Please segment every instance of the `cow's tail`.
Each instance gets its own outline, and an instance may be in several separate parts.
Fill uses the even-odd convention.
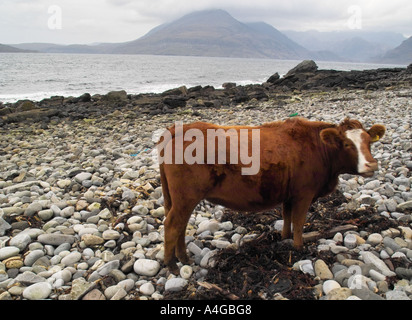
[[[172,203],[170,195],[169,190],[167,179],[164,169],[164,164],[160,164],[160,177],[162,188],[163,195],[164,201],[165,216],[167,217],[167,215],[170,209],[171,209]]]
[[[164,203],[165,215],[166,217],[172,206],[172,202],[170,194],[169,189],[166,173],[165,172],[164,163],[160,163],[159,165],[160,173],[160,177],[162,188],[163,195],[164,199]],[[170,133],[170,137],[172,140],[174,139],[176,134],[175,129],[175,124],[167,129]],[[163,134],[161,139],[160,138],[157,144],[157,146],[162,138],[164,139],[167,137]],[[159,151],[164,155],[164,150]]]

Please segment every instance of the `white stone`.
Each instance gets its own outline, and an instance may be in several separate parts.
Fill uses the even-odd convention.
[[[386,292],[385,297],[386,295],[386,300],[411,300],[404,291],[396,290],[392,290],[394,291],[390,291]]]
[[[36,250],[31,251],[25,256],[24,260],[24,264],[27,266],[32,266],[37,260],[45,255],[44,251],[40,249],[38,249]]]
[[[165,290],[168,291],[172,291],[174,292],[183,290],[183,289],[188,283],[188,281],[184,279],[180,278],[172,278],[167,281],[165,285]]]
[[[212,245],[216,247],[216,248],[223,249],[229,246],[230,244],[230,242],[229,241],[221,240],[212,240],[211,243]]]
[[[20,252],[20,249],[18,247],[12,246],[6,246],[8,247],[1,248],[0,251],[0,260],[3,260],[16,255]]]
[[[74,178],[76,182],[81,183],[85,180],[90,180],[90,179],[92,176],[92,174],[88,172],[83,172],[78,174],[74,177]]]
[[[109,229],[110,230],[105,230],[102,235],[103,239],[106,240],[115,240],[121,237],[119,232],[115,230]]]
[[[357,244],[357,240],[355,235],[353,234],[347,234],[344,239],[344,244],[347,248],[351,249],[355,248]]]
[[[41,282],[30,285],[23,291],[23,297],[29,300],[40,300],[48,298],[51,293],[52,287],[48,282]]]
[[[186,280],[190,278],[193,272],[193,271],[192,267],[188,265],[184,265],[180,270],[180,275],[183,279],[187,279]]]
[[[84,228],[79,228],[79,230],[75,232],[79,232],[78,233],[81,238],[82,236],[87,234],[88,235],[93,234],[97,232],[98,232],[97,228],[87,227],[88,228],[82,227]]]
[[[341,288],[341,286],[337,281],[333,280],[328,280],[323,283],[323,291],[326,295],[327,294],[333,290],[339,288]]]
[[[160,268],[160,265],[158,261],[147,259],[138,259],[134,264],[134,270],[137,274],[147,276],[153,276],[157,274]]]
[[[395,276],[396,276],[396,273],[392,272],[387,266],[384,262],[377,257],[371,252],[362,251],[360,254],[362,258],[365,263],[371,263],[377,267],[383,275],[390,277]]]
[[[342,233],[338,232],[338,234],[337,232],[333,238],[334,241],[337,242],[343,242],[343,237]]]
[[[64,282],[65,283],[70,281],[72,277],[72,275],[70,271],[66,269],[59,271],[54,274],[53,275],[52,277],[56,279],[62,279]]]
[[[154,217],[158,218],[162,218],[165,214],[165,210],[164,207],[160,207],[156,209],[151,211],[151,215]]]
[[[274,226],[275,230],[281,232],[283,229],[284,224],[284,220],[276,220]]]
[[[379,244],[383,241],[383,237],[378,233],[373,233],[368,236],[367,243],[373,245],[371,246],[375,246]]]
[[[217,221],[213,220],[203,220],[198,226],[197,232],[195,233],[199,234],[203,232],[208,230],[209,231],[213,234],[214,232],[218,231],[219,227],[219,223]]]
[[[139,291],[144,295],[150,296],[151,295],[155,292],[155,289],[152,283],[148,282],[146,282],[140,286]]]
[[[60,216],[66,218],[70,218],[73,214],[75,210],[76,209],[72,206],[70,206],[65,208],[60,211]]]
[[[38,202],[32,202],[25,210],[24,215],[27,216],[32,216],[37,212],[39,212],[43,208],[41,204]]]
[[[132,208],[132,212],[138,214],[143,215],[147,215],[149,211],[148,208],[142,205],[137,205]]]
[[[21,232],[18,234],[10,240],[9,244],[12,246],[19,248],[20,250],[24,250],[26,247],[31,241],[31,237],[27,233],[23,233]]]
[[[61,261],[62,264],[66,266],[70,266],[74,264],[80,260],[81,258],[81,253],[76,251],[74,251],[64,257]]]
[[[295,271],[296,270],[300,270],[304,273],[307,273],[311,275],[315,276],[315,273],[313,265],[311,260],[301,260],[297,262],[296,262],[294,266]]]

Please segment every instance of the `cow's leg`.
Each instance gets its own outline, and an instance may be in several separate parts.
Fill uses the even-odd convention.
[[[291,237],[291,208],[292,210],[290,202],[284,202],[283,205],[282,214],[284,222],[282,232],[282,239],[290,239]]]
[[[188,256],[186,249],[185,241],[186,229],[185,227],[185,229],[181,231],[178,238],[177,245],[175,251],[176,256],[181,263],[185,265],[189,265],[193,262],[192,261]]]
[[[178,231],[175,225],[176,223],[174,218],[175,214],[173,214],[173,207],[168,213],[167,217],[164,223],[165,228],[164,239],[164,262],[171,272],[177,274],[179,270],[176,264],[177,260],[175,254],[175,249],[178,237]]]
[[[299,199],[292,204],[292,215],[294,246],[296,249],[301,250],[303,247],[303,228],[306,218],[307,212],[312,202],[312,197],[308,197]]]
[[[199,201],[194,201],[190,203],[185,202],[183,206],[177,206],[175,201],[168,213],[165,223],[165,245],[164,262],[172,273],[178,273],[179,270],[176,264],[178,258],[183,264],[189,263],[189,259],[186,252],[185,240],[185,234],[187,223],[193,210]]]

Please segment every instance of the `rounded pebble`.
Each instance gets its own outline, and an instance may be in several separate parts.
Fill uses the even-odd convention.
[[[31,285],[26,288],[22,293],[22,294],[25,299],[32,300],[42,300],[48,298],[51,293],[52,289],[51,285],[49,283],[45,282],[40,282]]]

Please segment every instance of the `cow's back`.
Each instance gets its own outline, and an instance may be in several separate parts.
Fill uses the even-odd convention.
[[[270,208],[301,192],[305,192],[305,188],[315,188],[313,177],[316,171],[318,181],[321,170],[317,153],[320,141],[317,137],[320,129],[331,125],[322,123],[311,122],[300,119],[290,119],[290,120],[275,122],[256,127],[246,126],[222,126],[201,122],[184,125],[181,134],[185,135],[190,129],[199,130],[204,136],[204,162],[189,164],[183,159],[183,164],[164,164],[164,170],[166,175],[171,177],[173,187],[187,195],[191,194],[218,204],[238,210],[261,210]],[[226,154],[226,163],[220,165],[217,161],[218,150],[221,146],[216,142],[212,151],[207,143],[208,130],[219,130],[237,132],[240,145],[240,130],[247,130],[249,138],[247,145],[250,155],[252,142],[252,130],[259,130],[260,147],[259,152],[259,171],[253,175],[242,175],[242,168],[249,166],[240,161],[240,150],[238,154],[238,162],[230,163],[230,140],[228,136],[224,147]],[[207,163],[207,156],[210,152],[215,155],[215,163]],[[187,141],[183,141],[183,151],[192,144],[193,140]],[[175,133],[173,139],[173,151],[177,142]]]

